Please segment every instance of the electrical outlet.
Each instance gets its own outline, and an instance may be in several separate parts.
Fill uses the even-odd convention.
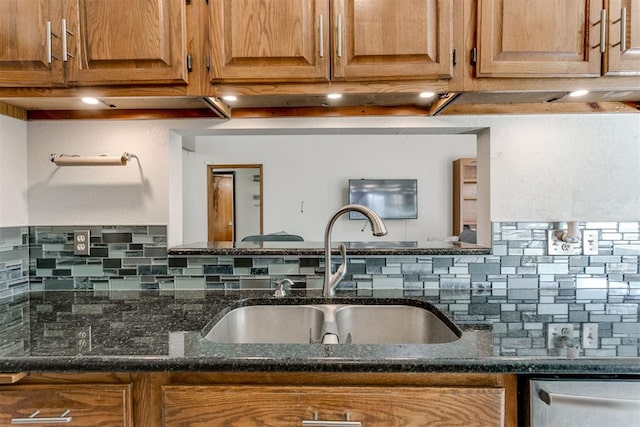
[[[74,336],[76,351],[79,353],[86,353],[91,352],[92,346],[91,326],[83,326],[85,327],[80,327],[75,330],[75,338]]]
[[[580,242],[566,242],[559,239],[563,232],[564,231],[560,230],[547,230],[547,249],[549,255],[580,255],[582,252],[582,246]]]
[[[582,325],[582,348],[587,349],[598,349],[598,324],[594,323],[586,323]]]
[[[598,255],[599,251],[598,249],[599,245],[598,240],[598,230],[583,230],[583,237],[582,241],[583,245],[583,255]]]
[[[74,255],[79,256],[90,256],[90,230],[74,230]]]
[[[557,349],[564,348],[567,344],[573,340],[573,324],[567,323],[557,323],[553,324],[548,324],[547,337],[547,349]]]

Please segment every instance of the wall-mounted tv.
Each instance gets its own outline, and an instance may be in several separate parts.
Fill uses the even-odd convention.
[[[373,210],[383,219],[415,219],[418,217],[417,206],[417,179],[349,179],[349,203],[362,205],[368,207]],[[349,219],[365,219],[364,215],[357,212],[350,212]]]

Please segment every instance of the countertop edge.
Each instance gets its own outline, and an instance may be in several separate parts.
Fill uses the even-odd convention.
[[[279,255],[324,256],[324,249],[312,248],[168,248],[168,256],[186,256],[219,255],[227,256],[234,255],[244,256]],[[414,255],[418,256],[423,255],[491,255],[491,248],[379,248],[347,249],[347,255],[352,256],[375,256]],[[332,253],[338,254],[338,249],[333,249]]]
[[[366,372],[404,373],[408,372],[425,373],[479,373],[580,375],[594,373],[601,375],[640,375],[640,358],[558,359],[523,358],[453,359],[441,360],[375,360],[368,361],[341,359],[307,360],[285,359],[179,358],[163,356],[145,356],[107,357],[77,356],[75,357],[50,357],[4,358],[0,359],[0,372],[28,371],[33,372],[140,372],[175,371],[276,372]]]

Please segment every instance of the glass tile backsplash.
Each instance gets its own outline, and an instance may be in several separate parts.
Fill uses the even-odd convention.
[[[9,227],[0,229],[0,328],[3,332],[0,336],[0,357],[22,355],[29,347],[29,303],[28,299],[29,283],[28,227]]]
[[[580,350],[586,356],[638,356],[639,339],[640,273],[637,266],[640,253],[640,222],[589,222],[580,224],[581,228],[597,231],[599,239],[598,255],[547,256],[546,231],[554,224],[535,222],[502,222],[493,224],[492,255],[390,256],[350,257],[341,290],[360,296],[380,295],[414,297],[433,303],[457,322],[493,324],[494,349],[497,354],[519,356],[548,355],[545,326],[549,323],[573,323],[575,339],[579,339],[583,323],[599,323],[599,339],[596,347]],[[129,290],[188,291],[213,289],[221,291],[269,287],[271,281],[285,276],[295,281],[295,287],[317,295],[322,285],[324,261],[322,256],[168,256],[166,226],[33,226],[0,229],[0,297],[7,301],[28,290],[89,290],[110,291]],[[90,256],[78,257],[73,255],[73,231],[86,228],[91,231]],[[14,310],[1,321],[9,322],[20,310]]]

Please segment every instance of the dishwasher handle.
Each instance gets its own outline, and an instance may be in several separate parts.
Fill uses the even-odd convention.
[[[595,396],[574,395],[570,394],[550,392],[541,387],[540,387],[538,391],[539,398],[548,405],[550,406],[555,403],[569,403],[587,405],[591,405],[595,404],[600,405],[615,406],[636,405],[640,405],[640,399],[630,399],[610,398]]]

